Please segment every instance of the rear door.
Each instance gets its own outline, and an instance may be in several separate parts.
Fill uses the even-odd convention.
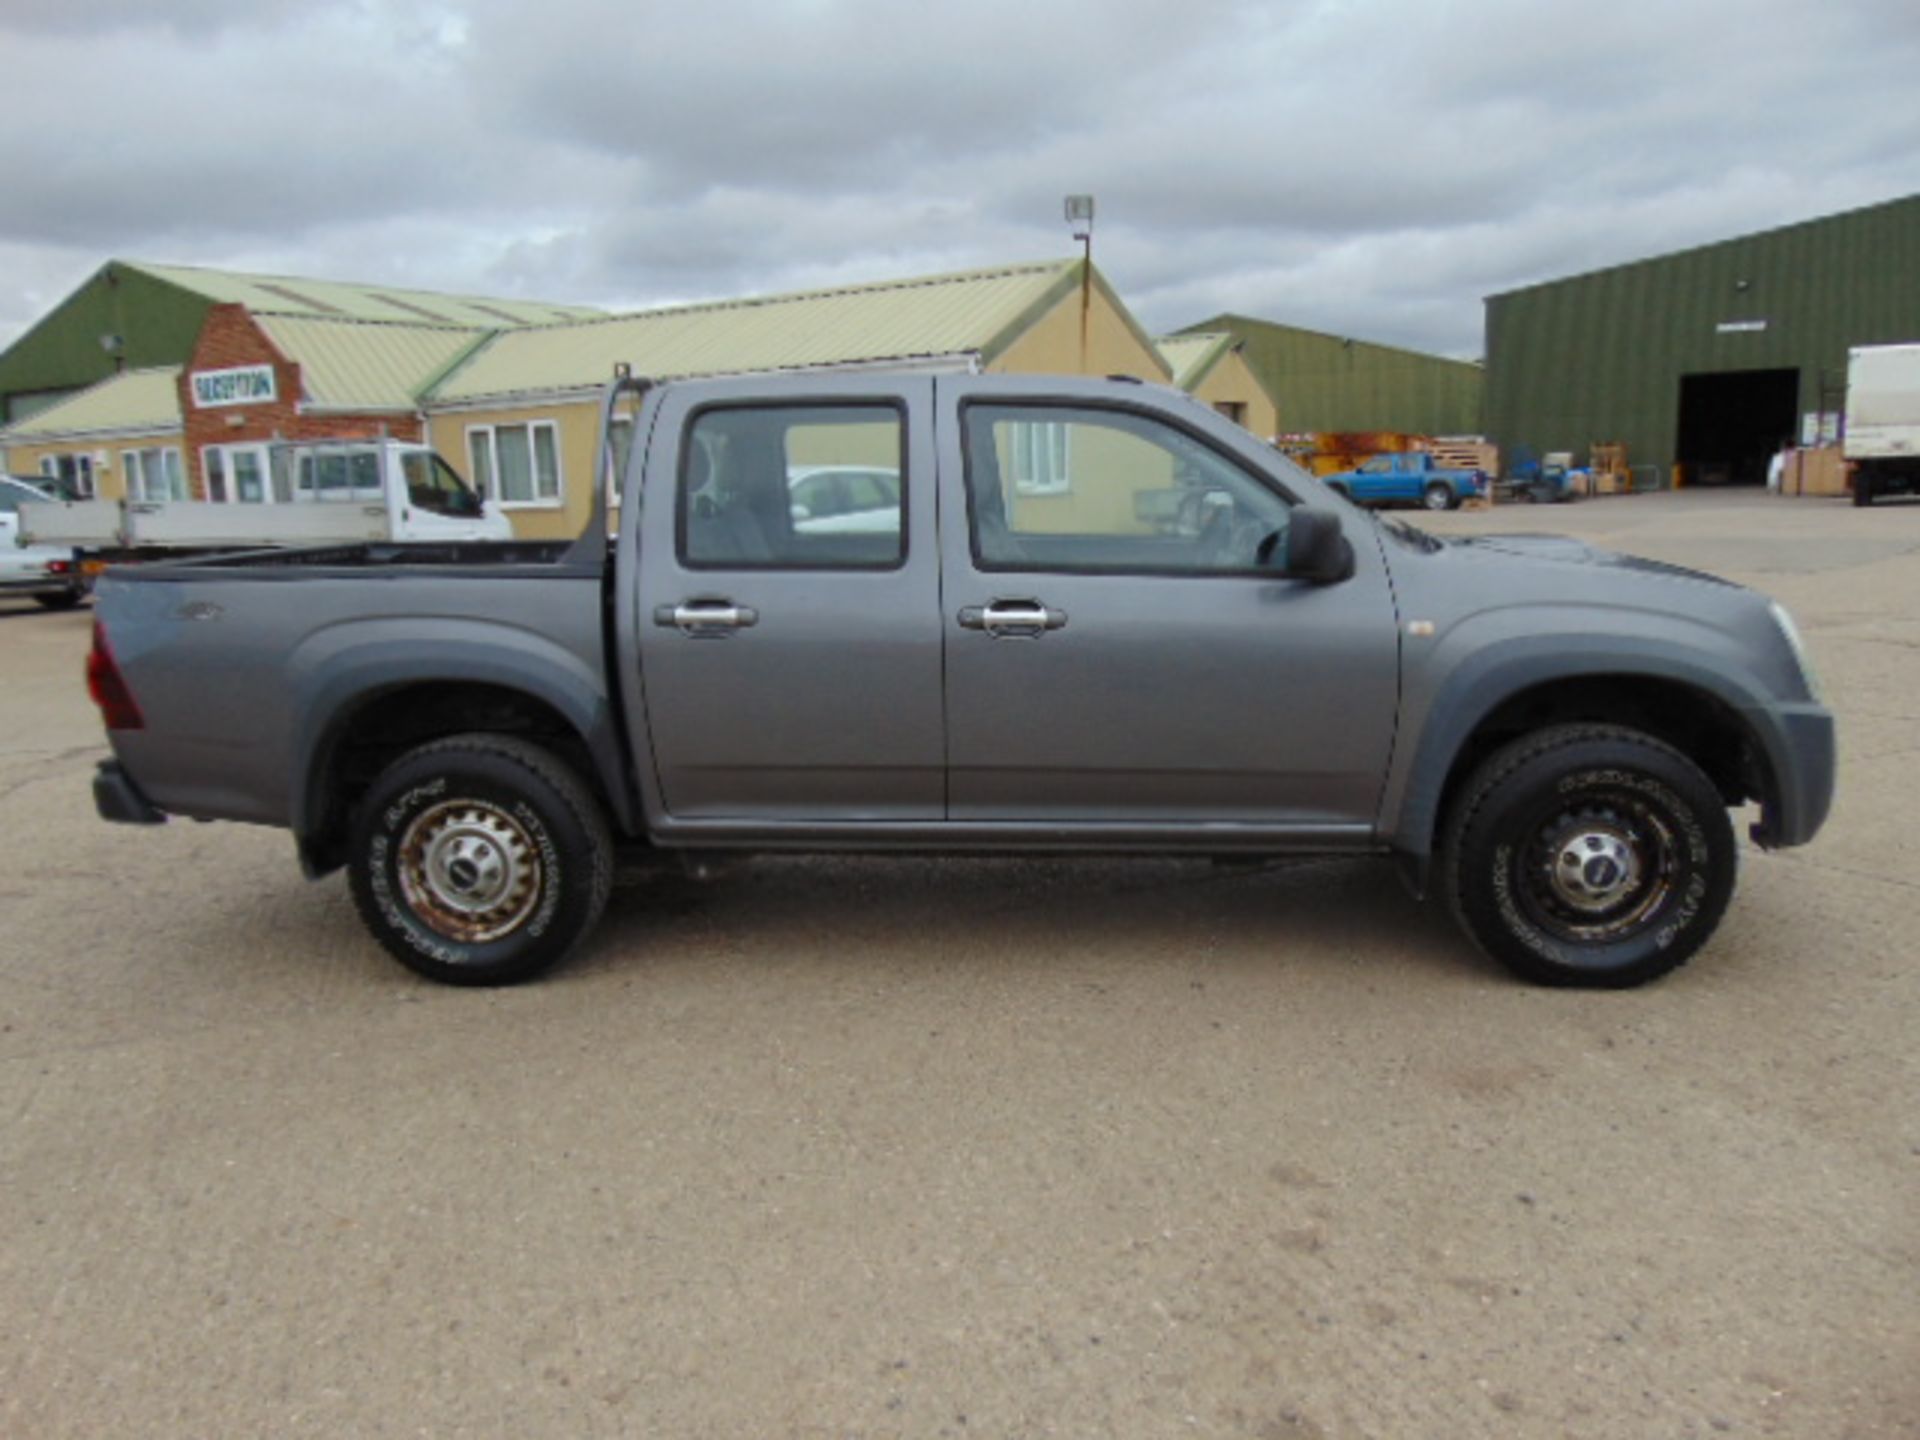
[[[662,807],[672,819],[848,822],[937,820],[944,816],[940,580],[936,526],[930,380],[822,378],[815,387],[785,388],[769,403],[765,381],[668,390],[648,441],[646,515],[640,526],[639,613],[641,680]]]
[[[1058,398],[1002,382],[943,378],[936,383],[958,403],[958,423],[942,433],[941,468],[966,482],[942,489],[951,819],[1182,828],[1223,823],[1283,827],[1306,836],[1359,838],[1371,830],[1393,739],[1398,691],[1398,626],[1383,561],[1364,523],[1350,521],[1356,573],[1328,586],[1281,578],[1258,560],[1262,540],[1282,536],[1299,497],[1251,443],[1197,408],[1112,402],[1112,392],[1062,386]]]

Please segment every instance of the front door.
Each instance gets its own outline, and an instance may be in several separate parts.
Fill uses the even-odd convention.
[[[1395,730],[1398,627],[1382,558],[1364,526],[1349,535],[1357,554],[1353,577],[1327,586],[1280,578],[1259,559],[1263,541],[1280,546],[1295,502],[1277,465],[1256,465],[1203,414],[1180,418],[1147,405],[1017,399],[977,381],[940,379],[960,400],[958,432],[941,437],[941,464],[967,483],[942,488],[950,818],[959,821],[1040,822],[1058,825],[1261,825],[1329,835],[1363,836],[1373,823]]]
[[[822,379],[817,389],[768,404],[759,382],[701,390],[697,402],[668,391],[648,443],[649,493],[641,543],[638,628],[645,702],[662,805],[672,819],[839,822],[939,820],[944,812],[939,557],[935,527],[931,381]]]

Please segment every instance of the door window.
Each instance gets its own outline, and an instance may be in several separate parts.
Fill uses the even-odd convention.
[[[679,555],[688,568],[895,568],[905,555],[904,428],[899,410],[884,404],[847,405],[713,408],[695,414],[686,433],[679,487]]]
[[[1283,544],[1290,503],[1268,484],[1179,428],[1134,412],[1060,407],[975,404],[965,410],[967,477],[975,558],[984,569],[1184,574],[1257,571],[1263,554]],[[1031,484],[1036,456],[1047,456],[1047,487]]]
[[[410,504],[431,514],[459,518],[473,518],[483,514],[480,499],[437,454],[424,451],[403,451],[399,456]]]

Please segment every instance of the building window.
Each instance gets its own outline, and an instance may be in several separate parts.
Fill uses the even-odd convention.
[[[1068,425],[1042,421],[1022,421],[1010,427],[1006,437],[1009,442],[1009,462],[1015,492],[1024,495],[1055,495],[1068,493],[1071,488],[1071,472]]]
[[[1246,403],[1237,401],[1222,401],[1215,403],[1213,408],[1223,417],[1244,428],[1246,423]]]
[[[246,503],[250,504],[284,502],[291,498],[284,477],[272,482],[267,445],[206,446],[202,453],[203,472],[208,500],[217,503]]]
[[[54,481],[64,498],[82,500],[95,498],[93,457],[86,454],[59,454],[43,456],[40,465],[42,476]]]
[[[176,447],[150,447],[145,449],[121,451],[121,456],[128,498],[140,502],[163,502],[188,499],[180,449]]]
[[[485,495],[505,507],[559,507],[563,500],[557,428],[553,421],[537,421],[521,424],[504,424],[470,427],[467,433],[473,479]]]

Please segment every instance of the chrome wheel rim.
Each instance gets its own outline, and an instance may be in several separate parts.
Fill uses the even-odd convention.
[[[1584,944],[1602,944],[1624,939],[1642,930],[1663,912],[1676,887],[1680,855],[1673,830],[1660,815],[1644,803],[1623,800],[1556,810],[1539,825],[1525,856],[1521,890],[1536,921],[1558,938]]]
[[[503,938],[519,928],[532,913],[540,895],[543,873],[537,846],[523,824],[498,805],[469,799],[446,802],[425,810],[406,827],[398,846],[398,877],[402,893],[414,913],[437,934],[464,943],[485,943]]]
[[[1434,487],[1425,492],[1425,502],[1428,509],[1437,511],[1448,509],[1449,496],[1442,488]]]

